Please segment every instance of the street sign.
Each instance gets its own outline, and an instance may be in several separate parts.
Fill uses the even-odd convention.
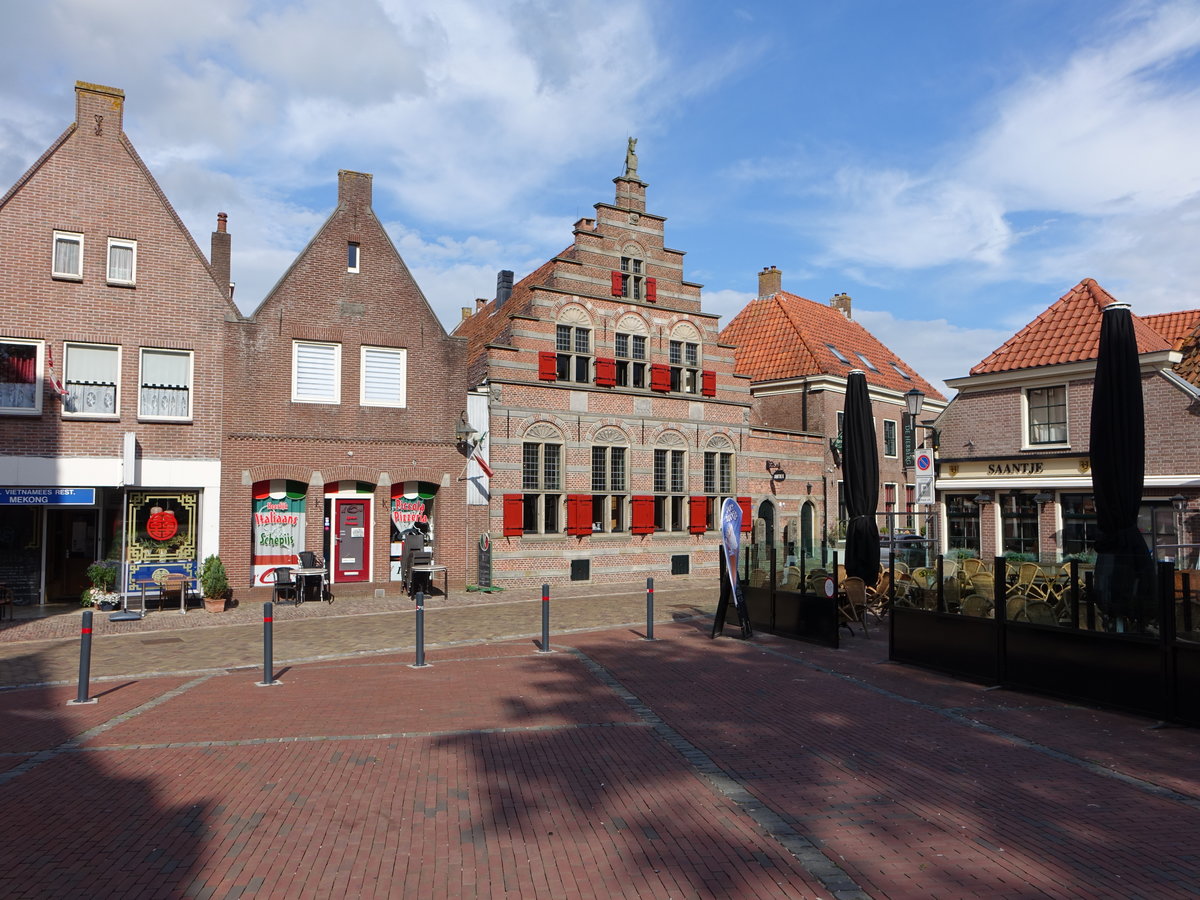
[[[916,503],[933,504],[935,499],[934,490],[934,468],[933,451],[928,449],[920,449],[914,455],[914,466],[916,471],[915,480]]]

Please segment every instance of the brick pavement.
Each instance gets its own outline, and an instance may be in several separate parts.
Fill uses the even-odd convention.
[[[413,669],[411,652],[388,650],[395,612],[300,617],[279,628],[314,629],[290,648],[298,659],[279,663],[280,687],[257,687],[261,672],[192,664],[254,625],[192,627],[96,639],[125,651],[126,670],[160,663],[159,649],[176,645],[188,672],[101,679],[98,704],[68,707],[69,686],[0,690],[0,896],[25,897],[699,897],[1200,897],[1200,734],[1185,728],[1152,729],[1147,720],[971,685],[886,662],[886,639],[847,638],[838,652],[773,638],[709,640],[703,591],[660,600],[656,642],[640,640],[637,591],[626,597],[563,597],[550,653],[537,653],[529,637],[539,632],[537,599],[430,609],[426,628],[456,641],[429,649],[429,668]],[[0,659],[26,659],[40,682],[54,680],[36,662],[61,652],[54,640],[5,643]],[[597,618],[623,616],[620,626],[560,633]],[[179,645],[143,644],[166,636],[187,639]]]

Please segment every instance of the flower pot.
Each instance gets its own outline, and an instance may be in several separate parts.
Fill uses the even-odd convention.
[[[224,612],[226,602],[224,598],[214,598],[204,597],[204,604],[206,611],[214,613]]]

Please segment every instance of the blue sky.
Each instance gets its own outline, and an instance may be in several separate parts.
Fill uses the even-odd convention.
[[[728,320],[753,296],[759,268],[778,265],[785,289],[820,302],[843,290],[854,297],[854,316],[934,383],[959,376],[1085,276],[1144,314],[1200,306],[1200,3],[1118,0],[864,0],[725,3],[676,0],[343,0],[333,2],[47,0],[24,6],[0,36],[0,185],[10,185],[71,121],[75,79],[121,87],[127,92],[126,130],[203,248],[219,211],[229,212],[238,306],[252,310],[333,208],[340,167],[374,173],[376,210],[448,330],[475,297],[492,297],[497,269],[512,268],[519,278],[570,242],[571,223],[612,199],[628,136],[635,135],[651,211],[667,216],[667,245],[686,251],[685,276],[705,285],[705,307]]]

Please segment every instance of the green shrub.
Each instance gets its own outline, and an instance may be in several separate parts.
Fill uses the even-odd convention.
[[[225,599],[230,589],[225,569],[219,555],[210,555],[204,561],[200,576],[201,585],[204,597],[216,599]]]

